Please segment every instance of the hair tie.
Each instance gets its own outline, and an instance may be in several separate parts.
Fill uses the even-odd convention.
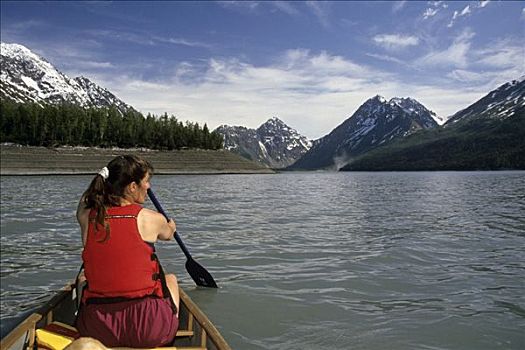
[[[107,167],[102,168],[99,172],[98,175],[102,176],[102,177],[105,181],[109,176],[109,171]]]

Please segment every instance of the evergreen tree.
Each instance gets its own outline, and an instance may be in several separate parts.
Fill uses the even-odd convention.
[[[34,103],[19,104],[8,100],[0,100],[0,142],[13,142],[25,145],[42,146],[78,145],[85,146],[114,147],[145,147],[153,149],[166,149],[170,150],[188,148],[221,149],[223,144],[222,136],[214,132],[210,133],[206,124],[201,128],[198,123],[188,121],[184,124],[174,116],[170,116],[166,113],[159,117],[149,114],[145,117],[140,113],[132,111],[122,113],[114,107],[98,109],[94,108],[84,108],[70,104],[41,106]]]

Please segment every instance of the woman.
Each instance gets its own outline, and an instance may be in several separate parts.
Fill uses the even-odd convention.
[[[169,240],[173,238],[177,226],[173,220],[167,221],[161,214],[141,206],[145,201],[153,170],[149,162],[133,155],[117,156],[104,168],[95,177],[81,199],[77,211],[77,218],[81,228],[84,248],[82,255],[87,286],[83,293],[77,324],[81,336],[93,337],[109,347],[156,347],[168,344],[174,339],[178,324],[179,297],[177,279],[172,273],[165,276],[155,254],[154,243],[158,240]]]

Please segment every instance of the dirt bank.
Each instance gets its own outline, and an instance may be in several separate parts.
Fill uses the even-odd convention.
[[[73,147],[47,148],[43,147],[32,147],[13,145],[0,145],[0,175],[45,175],[68,174],[95,174],[113,158],[118,155],[125,154],[135,154],[145,158],[153,164],[156,174],[234,174],[257,173],[273,173],[273,171],[227,151],[196,150],[162,151],[142,149],[112,149]]]

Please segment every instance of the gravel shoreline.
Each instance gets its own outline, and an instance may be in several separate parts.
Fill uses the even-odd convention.
[[[141,156],[151,162],[155,170],[155,174],[168,174],[172,175],[187,174],[267,174],[276,173],[272,170],[264,167],[225,150],[214,151],[210,150],[189,150],[163,151],[144,149],[121,149],[115,148],[111,149],[80,147],[66,147],[50,148],[2,144],[0,148],[0,175],[76,175],[95,174],[112,159],[117,155],[128,154],[133,154]]]

